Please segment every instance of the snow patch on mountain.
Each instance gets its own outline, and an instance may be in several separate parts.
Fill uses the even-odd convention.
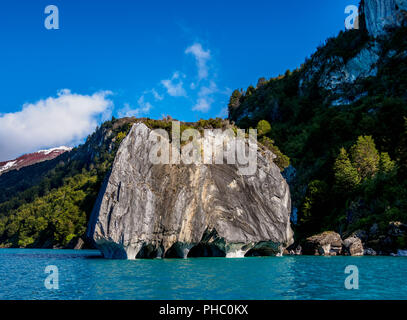
[[[72,148],[64,146],[60,146],[62,147],[53,148],[45,150],[40,150],[34,153],[24,155],[16,159],[4,162],[0,162],[0,175],[13,170],[18,170],[24,167],[30,166],[40,162],[51,160],[66,152],[71,152]]]
[[[36,153],[42,153],[46,155],[51,154],[49,153],[61,151],[68,152],[72,150],[72,148],[64,146],[62,146],[60,147],[54,148],[46,150],[40,150]]]
[[[9,169],[13,167],[17,162],[18,161],[12,161],[8,162],[4,165],[1,167],[0,168],[0,173]]]

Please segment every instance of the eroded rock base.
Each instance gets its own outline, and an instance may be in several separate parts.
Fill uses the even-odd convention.
[[[215,257],[238,258],[258,256],[281,256],[284,247],[279,243],[275,243],[271,241],[245,244],[246,243],[228,243],[222,238],[218,236],[216,230],[211,231],[205,231],[200,242],[196,243],[190,243],[176,242],[166,249],[162,243],[141,243],[128,247],[124,247],[114,242],[103,240],[96,243],[97,247],[102,253],[105,258],[112,259],[147,259],[166,258],[170,259],[175,258],[182,259],[204,257]]]

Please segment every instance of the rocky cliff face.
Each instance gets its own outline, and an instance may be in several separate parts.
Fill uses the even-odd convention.
[[[407,9],[407,0],[363,0],[361,6],[361,13],[364,14],[365,18],[366,27],[370,35],[374,37],[384,36],[389,28],[399,27],[403,22]]]
[[[88,230],[88,234],[106,258],[120,258],[125,259],[171,257],[223,256],[230,257],[253,255],[278,255],[293,242],[293,233],[290,226],[290,218],[291,204],[289,188],[278,167],[272,162],[273,154],[267,150],[258,151],[257,171],[252,177],[239,174],[239,165],[183,165],[152,165],[148,156],[154,143],[149,141],[151,130],[141,123],[134,125],[128,136],[123,140],[115,159],[111,173],[102,189],[92,214]]]
[[[347,85],[351,85],[359,79],[377,75],[377,62],[379,61],[381,48],[378,43],[372,42],[366,44],[362,50],[357,55],[345,62],[343,58],[338,56],[334,56],[327,58],[322,56],[320,57],[315,57],[311,67],[300,81],[300,87],[302,87],[308,83],[311,82],[314,77],[318,77],[318,86],[325,89],[341,95],[344,93],[343,87]]]
[[[300,90],[304,91],[313,81],[317,83],[318,87],[330,91],[332,99],[331,105],[347,105],[354,102],[367,93],[361,92],[356,84],[366,78],[376,76],[378,71],[378,65],[389,53],[383,53],[383,45],[390,30],[402,26],[407,20],[407,0],[362,0],[360,6],[359,14],[364,21],[361,30],[356,30],[348,31],[348,37],[343,35],[341,46],[335,50],[329,50],[330,43],[313,55],[309,64],[304,71],[299,83]],[[358,47],[352,42],[364,44]],[[354,38],[350,36],[350,32],[353,32]]]

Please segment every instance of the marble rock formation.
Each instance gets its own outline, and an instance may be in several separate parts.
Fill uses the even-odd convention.
[[[273,162],[274,155],[269,151],[261,148],[257,150],[257,168],[254,175],[242,175],[239,170],[239,164],[176,164],[152,164],[148,157],[154,143],[148,139],[152,131],[142,123],[136,123],[121,144],[118,151],[110,174],[106,179],[92,213],[87,234],[106,258],[132,259],[139,258],[178,258],[216,256],[223,257],[239,257],[255,255],[281,255],[284,249],[293,243],[293,234],[290,224],[291,201],[289,188],[278,167]]]

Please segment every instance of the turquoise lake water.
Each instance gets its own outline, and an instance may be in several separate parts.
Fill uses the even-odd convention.
[[[97,251],[8,249],[0,249],[0,299],[166,299],[326,299],[407,299],[407,257],[315,257],[311,256],[250,258],[236,259],[212,258],[149,260],[141,260],[131,261],[102,259]],[[347,265],[356,265],[359,271],[359,290],[346,290],[344,283],[347,276],[344,272]],[[44,269],[49,265],[57,266],[59,275],[59,290],[49,290],[45,288],[44,281],[48,275]]]

